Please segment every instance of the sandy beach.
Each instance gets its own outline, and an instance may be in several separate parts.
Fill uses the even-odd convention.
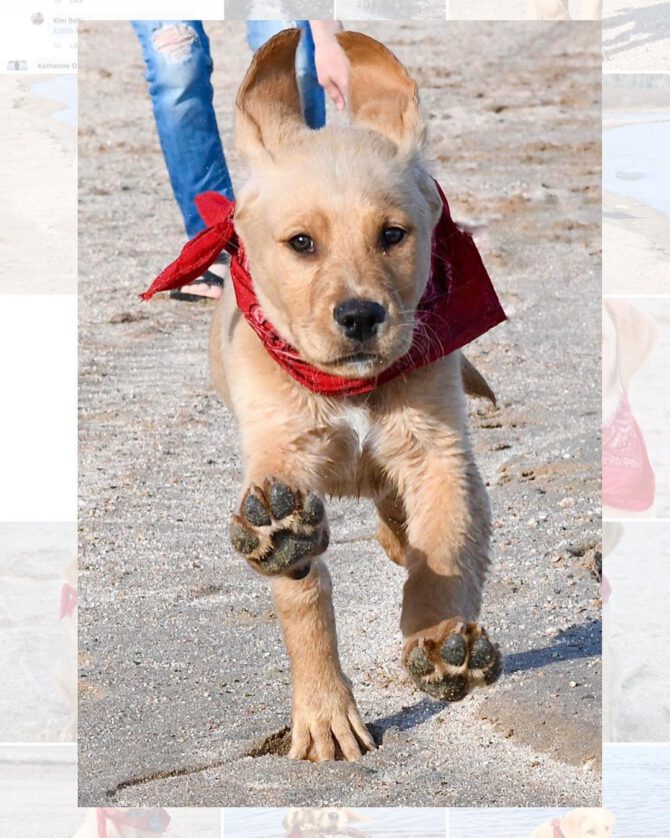
[[[634,199],[604,191],[603,196],[603,293],[611,295],[643,295],[666,294],[670,292],[670,219],[662,213]]]
[[[604,0],[603,15],[603,42],[604,64],[603,68],[605,72],[658,72],[670,69],[670,19],[667,0]]]
[[[456,20],[536,20],[535,13],[531,0],[449,0],[448,5],[451,19]],[[573,20],[585,20],[593,4],[583,0],[570,0],[569,5],[570,14]]]
[[[71,709],[66,694],[57,686],[62,663],[71,662],[74,652],[68,645],[64,627],[59,620],[59,601],[65,567],[76,556],[76,529],[74,524],[15,524],[1,523],[0,528],[0,668],[3,673],[3,688],[0,694],[0,742],[45,742],[64,741],[70,720]]]
[[[76,745],[63,745],[50,747],[0,745],[0,835],[15,838],[71,838],[84,822],[85,812],[77,808],[76,795],[77,773]],[[196,809],[168,809],[170,817],[169,838],[221,838],[221,814],[218,810]]]
[[[382,747],[356,764],[296,764],[272,754],[251,758],[252,747],[286,727],[290,710],[288,665],[267,584],[233,555],[225,532],[241,481],[235,425],[207,384],[206,345],[211,309],[162,300],[140,305],[136,296],[179,251],[184,237],[158,146],[138,48],[125,24],[85,24],[80,30],[80,356],[81,462],[80,643],[87,660],[80,673],[80,798],[83,805],[182,805],[519,806],[596,805],[600,798],[600,587],[590,568],[598,550],[600,463],[600,341],[593,324],[600,317],[600,26],[577,26],[451,23],[404,23],[358,25],[396,50],[419,82],[430,131],[430,155],[457,219],[473,230],[511,319],[467,350],[498,392],[499,408],[471,404],[473,440],[495,511],[494,570],[485,592],[482,619],[506,654],[506,672],[497,686],[446,708],[417,694],[400,669],[399,603],[403,572],[381,557],[371,508],[350,501],[328,504],[332,535],[329,554],[342,659],[364,716]],[[245,176],[231,134],[233,97],[249,60],[242,23],[210,24],[218,118],[234,182]]]
[[[625,164],[618,158],[611,158],[606,149],[603,156],[604,176],[610,189],[604,188],[603,197],[603,293],[607,295],[666,294],[670,291],[670,218],[667,213],[618,190],[627,191],[626,178],[655,178],[654,174],[648,174],[649,159],[657,157],[646,150],[636,151],[635,141],[632,137],[628,143],[629,154]],[[636,114],[631,106],[604,110],[603,127],[606,142],[611,132],[634,126],[643,126],[651,133],[668,124],[668,107],[642,107]],[[626,91],[628,101],[634,92]],[[612,191],[613,184],[617,184],[617,191]],[[663,188],[659,182],[658,192]]]
[[[617,742],[670,742],[670,674],[667,654],[658,652],[670,630],[670,614],[666,606],[670,590],[670,576],[668,572],[668,553],[670,549],[670,520],[650,522],[625,522],[623,538],[612,554],[606,557],[604,568],[612,588],[612,594],[604,614],[606,646],[615,650],[622,684],[622,690],[618,707]],[[645,613],[644,621],[638,618]]]
[[[0,217],[0,293],[24,294],[35,293],[74,293],[76,289],[77,253],[76,192],[77,165],[75,124],[56,118],[60,112],[67,110],[67,105],[36,93],[31,88],[36,84],[44,85],[51,77],[42,74],[20,75],[0,75],[0,143],[2,150],[0,161],[0,188],[3,194],[12,196],[11,201],[4,201]],[[72,86],[76,77],[70,76]]]

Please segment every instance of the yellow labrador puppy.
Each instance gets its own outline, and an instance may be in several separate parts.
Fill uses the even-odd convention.
[[[532,838],[611,838],[615,822],[615,816],[606,809],[590,808],[581,808],[571,812],[566,815],[540,827],[532,834]]]
[[[543,20],[571,20],[568,0],[531,0],[531,15],[534,19]],[[589,0],[585,4],[584,15],[584,19],[600,20],[602,16],[602,0]]]
[[[495,681],[501,670],[500,655],[476,621],[489,562],[490,510],[486,491],[476,466],[466,428],[464,388],[490,395],[487,385],[457,351],[396,378],[364,395],[330,396],[307,389],[274,360],[238,308],[233,288],[228,283],[213,322],[210,349],[213,378],[239,423],[244,461],[244,481],[239,508],[230,526],[233,545],[257,571],[269,577],[292,668],[293,684],[291,757],[327,761],[341,755],[352,761],[374,746],[339,660],[329,574],[321,558],[330,540],[323,496],[370,496],[379,510],[379,540],[391,559],[407,569],[400,626],[406,639],[403,660],[418,687],[441,700],[460,700],[474,687]],[[351,65],[350,123],[312,131],[305,126],[293,66],[299,33],[290,30],[277,35],[257,53],[237,96],[237,143],[253,172],[235,208],[235,228],[242,242],[262,312],[312,369],[347,379],[374,379],[407,354],[413,341],[417,306],[429,279],[432,232],[442,213],[441,197],[421,158],[425,132],[415,83],[395,57],[377,41],[350,31],[338,36]]]
[[[286,832],[286,838],[326,838],[326,836],[349,838],[357,836],[361,838],[368,833],[359,831],[356,825],[361,824],[369,824],[370,820],[367,816],[361,815],[350,809],[344,808],[295,808],[290,810],[283,821],[283,825]]]

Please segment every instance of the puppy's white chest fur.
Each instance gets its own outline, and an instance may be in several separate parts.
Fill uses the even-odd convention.
[[[361,454],[365,446],[371,442],[374,429],[370,413],[366,407],[360,407],[351,405],[347,405],[342,409],[341,421],[349,430],[353,431],[358,440],[358,453]]]

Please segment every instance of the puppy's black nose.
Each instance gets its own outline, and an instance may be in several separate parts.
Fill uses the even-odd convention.
[[[335,307],[333,314],[334,318],[346,336],[351,339],[362,343],[375,335],[379,326],[386,318],[386,311],[384,307],[375,301],[360,299],[350,299]]]

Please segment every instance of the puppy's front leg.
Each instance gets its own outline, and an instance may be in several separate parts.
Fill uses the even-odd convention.
[[[293,680],[291,758],[319,761],[333,759],[341,753],[348,760],[357,760],[363,751],[375,746],[358,712],[349,682],[342,671],[338,654],[330,577],[319,555],[327,549],[329,536],[326,514],[320,492],[322,480],[319,476],[324,463],[330,463],[332,452],[324,451],[316,434],[296,416],[292,422],[271,430],[266,424],[251,437],[251,423],[243,425],[246,466],[246,486],[238,513],[232,517],[231,530],[233,545],[258,572],[272,577],[272,589],[291,663]]]
[[[298,580],[282,577],[275,578],[271,585],[292,667],[293,681],[291,759],[334,760],[338,748],[347,760],[354,761],[365,751],[375,747],[374,742],[359,714],[348,680],[342,671],[338,654],[330,577],[327,569],[321,558],[312,561],[308,575]]]
[[[489,508],[485,491],[473,462],[454,445],[448,455],[445,450],[441,457],[436,450],[427,451],[425,460],[398,464],[407,483],[403,495],[407,514],[405,562],[409,574],[404,587],[401,627],[406,639],[403,662],[419,688],[438,699],[452,701],[460,700],[475,686],[495,682],[501,671],[500,655],[481,626],[474,622],[479,613],[483,583],[488,562]]]
[[[455,387],[435,377],[441,393],[426,371],[423,376],[423,388],[414,393],[406,388],[406,409],[383,428],[376,441],[376,449],[402,503],[405,521],[399,521],[398,504],[377,503],[382,520],[382,543],[395,561],[402,559],[409,573],[404,588],[401,627],[406,640],[402,660],[419,688],[436,698],[451,701],[462,699],[474,685],[493,683],[501,672],[501,658],[482,627],[474,622],[480,610],[482,589],[489,562],[490,511],[487,493],[475,465],[466,434],[462,393]]]

